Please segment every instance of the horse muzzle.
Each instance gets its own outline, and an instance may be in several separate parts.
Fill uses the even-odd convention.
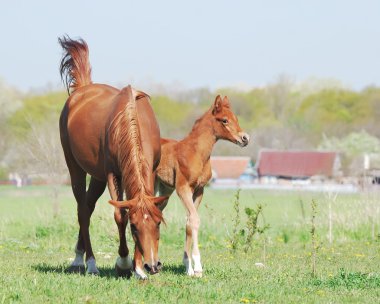
[[[162,266],[161,262],[159,262],[155,265],[150,265],[146,263],[144,264],[144,268],[148,273],[152,275],[156,274],[161,270]]]

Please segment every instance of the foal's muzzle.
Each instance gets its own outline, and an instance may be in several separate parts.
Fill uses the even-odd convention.
[[[248,145],[250,137],[247,133],[243,132],[241,132],[239,133],[239,137],[238,144],[242,147],[244,147]]]

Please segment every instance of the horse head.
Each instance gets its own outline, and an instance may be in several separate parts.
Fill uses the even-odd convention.
[[[222,139],[230,141],[242,147],[246,147],[249,142],[249,135],[241,129],[238,120],[236,116],[232,111],[228,97],[226,96],[222,99],[218,94],[211,109],[211,111],[213,118],[213,125],[214,133],[217,139]]]
[[[108,202],[116,207],[128,209],[130,225],[132,236],[135,242],[136,249],[141,253],[144,259],[144,269],[151,274],[155,274],[158,273],[162,265],[158,257],[158,251],[160,235],[160,225],[163,220],[162,212],[159,207],[161,203],[168,199],[168,197],[154,197],[143,195],[134,199],[125,201],[117,201],[111,200]],[[141,277],[145,276],[140,266],[135,264],[135,272]],[[135,263],[136,261],[136,254],[135,256]]]

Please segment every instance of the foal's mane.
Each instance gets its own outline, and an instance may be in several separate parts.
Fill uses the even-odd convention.
[[[130,98],[126,102],[125,108],[119,112],[112,122],[109,128],[113,143],[117,144],[117,155],[118,165],[122,175],[122,184],[128,199],[138,198],[137,204],[133,207],[129,209],[129,213],[134,213],[140,210],[145,213],[148,212],[151,216],[162,220],[162,213],[149,198],[147,191],[146,179],[148,181],[149,167],[147,161],[144,156],[142,148],[141,139],[136,106],[136,100],[145,97],[149,98],[148,95],[142,92],[133,90],[129,85],[119,93],[125,98]]]
[[[206,122],[209,118],[207,117],[212,113],[212,109],[207,110],[201,117],[200,117],[194,122],[191,132],[192,132],[198,129],[201,123],[205,121],[206,119]]]

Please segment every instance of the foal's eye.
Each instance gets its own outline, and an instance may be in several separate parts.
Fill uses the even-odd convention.
[[[160,220],[157,224],[157,227],[160,227],[161,222]]]
[[[223,125],[224,124],[228,124],[228,119],[224,118],[222,120]]]

